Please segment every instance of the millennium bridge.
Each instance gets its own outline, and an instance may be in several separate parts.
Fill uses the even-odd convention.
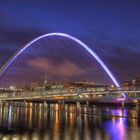
[[[25,50],[39,40],[44,38],[48,38],[51,36],[57,36],[67,38],[70,40],[75,42],[76,43],[86,51],[90,56],[98,62],[98,63],[103,69],[114,84],[118,89],[113,90],[109,90],[91,91],[83,89],[77,90],[78,89],[70,90],[65,90],[57,91],[59,90],[49,91],[45,91],[47,90],[41,91],[27,91],[8,93],[4,93],[0,94],[0,100],[3,101],[27,101],[56,102],[81,102],[88,103],[86,104],[93,102],[91,103],[104,102],[109,102],[113,103],[115,100],[115,102],[119,100],[119,101],[124,102],[124,100],[131,100],[131,102],[134,101],[139,101],[139,96],[140,90],[132,90],[134,89],[125,90],[121,89],[121,85],[117,79],[116,79],[111,71],[101,58],[87,45],[83,42],[77,38],[68,34],[62,33],[49,33],[38,37],[30,42],[22,48],[15,54],[1,67],[0,72],[0,76],[1,76],[19,55]]]

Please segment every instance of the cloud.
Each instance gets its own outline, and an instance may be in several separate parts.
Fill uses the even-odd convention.
[[[31,67],[39,72],[44,73],[46,72],[52,75],[59,76],[63,76],[67,77],[78,76],[82,75],[87,74],[86,68],[85,70],[81,68],[77,65],[67,60],[64,60],[63,63],[59,63],[59,64],[54,63],[48,59],[44,58],[38,58],[36,59],[35,59],[28,61],[28,65],[31,66]]]

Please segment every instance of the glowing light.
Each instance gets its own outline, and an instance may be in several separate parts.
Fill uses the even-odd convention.
[[[114,88],[116,86],[112,85],[111,84],[111,88]]]
[[[9,109],[8,120],[8,128],[11,128],[11,124],[12,116],[12,107],[11,105]]]
[[[15,90],[15,87],[14,86],[10,86],[9,90],[10,89],[11,90]]]
[[[108,75],[115,85],[119,88],[121,87],[119,83],[112,73],[107,66],[99,57],[93,50],[88,47],[90,46],[88,46],[80,40],[73,36],[63,33],[49,33],[38,37],[30,42],[25,46],[19,50],[16,54],[7,61],[0,70],[0,77],[10,65],[23,51],[35,42],[45,37],[54,36],[60,36],[65,37],[72,40],[76,42],[88,52],[91,56],[97,60],[97,61],[102,67]],[[122,95],[125,97],[125,94]]]
[[[125,98],[117,98],[118,101],[125,101]]]

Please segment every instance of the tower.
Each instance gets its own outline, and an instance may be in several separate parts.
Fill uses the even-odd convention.
[[[47,76],[45,76],[44,79],[44,85],[45,87],[48,83]]]

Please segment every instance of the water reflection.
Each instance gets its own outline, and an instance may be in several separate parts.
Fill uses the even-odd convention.
[[[33,103],[13,103],[15,104],[0,103],[0,139],[3,140],[90,140],[94,139],[99,140],[139,140],[140,134],[139,135],[140,127],[140,120],[136,118],[140,113],[134,108],[121,110],[123,109],[117,108],[101,107],[81,105],[79,109],[76,109],[76,105],[49,104],[43,103],[45,104]],[[129,116],[128,119],[124,116]],[[115,117],[117,116],[122,116],[124,117]]]
[[[11,127],[12,114],[12,106],[9,107],[8,116],[8,129],[12,128]]]

